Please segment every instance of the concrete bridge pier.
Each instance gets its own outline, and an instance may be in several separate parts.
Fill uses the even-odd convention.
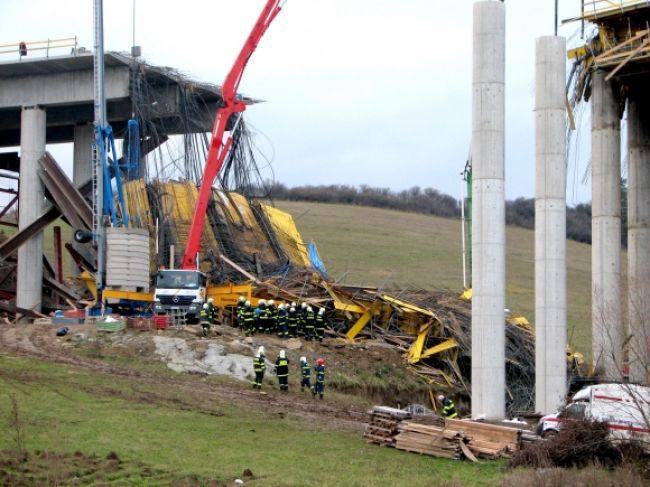
[[[629,325],[631,336],[627,346],[631,381],[645,383],[650,382],[650,98],[647,93],[647,85],[640,82],[631,86],[628,93],[628,160],[629,164],[628,183],[628,303]]]
[[[46,143],[46,111],[38,106],[22,107],[21,115],[20,138],[19,214],[18,225],[21,231],[37,219],[42,213],[44,208],[44,190],[38,174],[38,161],[45,151]],[[16,303],[17,307],[40,311],[42,300],[43,254],[43,236],[42,232],[34,236],[19,248],[17,252],[17,272]]]
[[[535,132],[536,174],[535,219],[535,321],[536,343],[536,411],[555,411],[566,395],[566,363],[565,352],[567,337],[566,221],[566,120],[565,95],[566,73],[565,67],[566,43],[564,37],[546,36],[537,39],[536,48]]]
[[[482,1],[474,4],[473,31],[472,134],[472,195],[473,207],[472,230],[472,355],[471,376],[472,398],[471,411],[473,417],[503,418],[505,414],[505,192],[504,184],[505,168],[505,3],[492,1]]]
[[[601,70],[594,70],[592,77],[592,290],[592,348],[594,367],[597,373],[609,379],[616,380],[621,378],[623,363],[623,342],[621,278],[621,205],[619,94],[614,82],[604,80],[605,72]]]

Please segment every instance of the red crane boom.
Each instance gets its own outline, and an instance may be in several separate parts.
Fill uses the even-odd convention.
[[[222,85],[222,106],[217,110],[203,176],[183,258],[181,264],[181,269],[195,269],[197,254],[200,248],[200,242],[213,183],[223,165],[232,145],[232,131],[224,138],[227,126],[232,115],[243,112],[246,107],[237,92],[245,67],[263,35],[281,9],[282,0],[268,0]]]

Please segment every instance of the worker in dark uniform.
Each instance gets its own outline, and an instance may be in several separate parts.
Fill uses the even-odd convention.
[[[292,305],[289,309],[287,320],[288,324],[288,333],[289,337],[294,338],[298,336],[298,325],[299,317],[294,305]]]
[[[314,339],[315,323],[315,315],[311,307],[307,306],[305,315],[304,326],[305,340],[310,341]]]
[[[238,300],[238,302],[235,311],[235,320],[233,320],[233,326],[243,328],[243,322],[242,313],[245,307],[246,300],[245,296],[241,295]]]
[[[324,390],[325,374],[325,366],[323,358],[318,358],[317,361],[315,370],[316,376],[316,380],[312,390],[313,397],[315,398],[318,393],[320,399],[323,399]]]
[[[265,350],[263,346],[260,346],[253,360],[253,364],[255,376],[255,380],[253,384],[253,388],[261,389],[265,371],[266,367],[265,358]]]
[[[274,300],[270,299],[268,302],[267,311],[268,309],[268,333],[274,333],[277,331],[277,327],[278,309],[275,304]]]
[[[457,418],[458,414],[455,408],[455,406],[452,400],[441,394],[437,397],[442,407],[442,415],[447,418],[452,419]]]
[[[300,358],[301,376],[301,393],[305,387],[309,390],[311,389],[311,368],[307,360],[304,356]]]
[[[277,333],[279,338],[286,339],[288,336],[288,312],[285,304],[278,305],[277,324]]]
[[[210,327],[210,322],[209,307],[208,303],[204,303],[199,313],[199,318],[203,337],[207,337],[209,333]]]
[[[256,326],[255,311],[251,306],[250,301],[246,301],[243,309],[241,312],[242,327],[246,336],[250,336],[254,335]]]
[[[288,383],[289,361],[284,350],[281,350],[275,364],[276,364],[276,374],[278,378],[280,389],[281,391],[286,392],[288,391]]]
[[[267,310],[266,303],[264,299],[260,299],[258,302],[258,306],[255,310],[256,320],[256,332],[266,332],[267,314]]]
[[[306,320],[307,305],[304,301],[296,310],[298,315],[298,336],[304,336],[304,328]]]
[[[208,317],[209,315],[211,325],[215,325],[216,323],[217,313],[217,309],[215,305],[214,307],[214,299],[212,298],[208,298],[207,302],[208,306]]]
[[[321,307],[315,317],[315,336],[317,341],[320,342],[323,340],[325,331],[325,315],[324,317],[325,309]]]

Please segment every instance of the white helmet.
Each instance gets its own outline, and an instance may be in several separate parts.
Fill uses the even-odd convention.
[[[279,353],[279,357],[283,359],[286,358],[286,354],[285,350],[281,350]]]
[[[209,303],[213,303],[214,301],[214,299],[212,298],[208,298],[207,302]]]
[[[263,299],[259,299],[258,304],[258,305],[262,305],[264,304],[265,306],[266,302],[264,299]]]
[[[278,309],[283,309],[285,308],[285,304],[281,303],[278,305]]]
[[[207,310],[208,308],[209,310],[209,307],[207,303],[204,303],[203,305],[203,309]]]
[[[295,308],[296,307],[296,303],[294,302],[292,302],[291,305],[291,307]]]
[[[308,305],[304,302],[302,303],[301,304],[301,308],[306,308],[307,306]]]
[[[439,402],[440,402],[444,401],[445,397],[444,395],[440,394],[437,398]]]
[[[301,356],[303,357],[300,357],[300,362],[303,363],[307,362],[307,360],[305,356]]]
[[[264,346],[259,346],[257,351],[257,355],[260,356],[265,355],[265,350]]]
[[[241,295],[239,297],[239,302],[245,302],[246,300],[245,296]]]
[[[247,300],[245,303],[246,308],[247,307],[250,307],[251,305],[250,301]]]
[[[291,307],[289,311],[293,313],[296,311],[295,308],[296,307]]]
[[[270,306],[274,305],[274,300],[272,299],[268,301],[268,303]]]
[[[308,312],[312,312],[313,311],[311,307],[309,306],[306,307],[306,308]]]
[[[324,308],[320,308],[318,312],[319,315],[323,315],[325,311],[325,309]]]

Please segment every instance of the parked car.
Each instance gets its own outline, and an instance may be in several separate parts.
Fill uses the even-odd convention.
[[[537,427],[537,434],[543,437],[548,437],[559,432],[563,423],[569,421],[587,420],[604,422],[608,424],[611,437],[615,439],[636,439],[641,440],[645,447],[650,449],[650,387],[628,384],[609,383],[588,386],[575,393],[570,403],[563,407],[556,413],[543,416],[540,420]]]

